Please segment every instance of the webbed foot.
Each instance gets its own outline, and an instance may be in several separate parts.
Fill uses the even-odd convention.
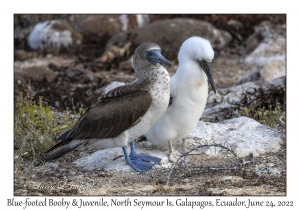
[[[160,158],[145,154],[137,154],[135,150],[134,143],[134,141],[133,140],[130,144],[131,148],[131,153],[132,154],[128,155],[126,147],[122,147],[124,154],[126,163],[132,168],[136,171],[141,172],[151,169],[155,164],[160,163],[161,159]]]

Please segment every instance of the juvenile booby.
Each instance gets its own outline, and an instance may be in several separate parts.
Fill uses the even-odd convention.
[[[214,52],[210,43],[208,40],[198,37],[191,37],[183,42],[178,54],[179,65],[175,75],[171,77],[170,92],[170,103],[163,117],[152,127],[148,131],[144,136],[152,143],[155,145],[166,145],[168,142],[169,148],[169,162],[175,162],[176,158],[172,143],[186,137],[190,133],[195,129],[200,118],[204,110],[207,101],[208,93],[208,81],[209,81],[215,94],[216,92],[213,79],[211,72],[210,65],[214,57]]]
[[[154,163],[160,163],[160,158],[144,154],[136,154],[133,140],[142,135],[162,117],[168,106],[170,95],[170,77],[168,72],[161,64],[171,65],[168,60],[162,56],[160,46],[151,42],[147,42],[142,44],[135,50],[133,58],[133,64],[136,75],[136,80],[129,84],[115,88],[102,96],[90,106],[77,122],[72,129],[63,134],[56,140],[60,141],[46,152],[55,151],[44,159],[46,162],[60,157],[80,146],[81,147],[93,148],[98,149],[116,147],[122,147],[124,154],[126,163],[135,170],[140,172],[151,168]],[[126,147],[130,143],[132,154],[128,155]]]

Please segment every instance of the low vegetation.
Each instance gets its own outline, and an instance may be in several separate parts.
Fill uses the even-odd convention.
[[[26,176],[26,174],[37,160],[41,159],[45,154],[46,151],[54,144],[53,140],[64,131],[71,127],[75,123],[76,119],[83,111],[83,109],[79,109],[80,111],[72,114],[72,112],[68,109],[62,113],[54,112],[43,100],[41,96],[37,102],[33,100],[33,96],[28,93],[26,94],[21,93],[15,98],[14,117],[14,168],[15,180],[20,176]]]
[[[219,104],[223,103],[233,105],[228,108],[225,108],[219,111],[219,115],[216,119],[210,120],[204,120],[206,121],[217,122],[221,121],[225,119],[229,119],[241,116],[249,117],[261,123],[270,127],[279,129],[285,132],[286,128],[286,93],[285,88],[280,87],[276,87],[272,85],[266,89],[261,88],[255,89],[252,91],[247,91],[241,95],[240,101],[236,102],[232,102],[228,100],[225,96],[231,92],[229,91],[225,92],[217,91],[221,96],[221,100],[213,102],[215,104]]]

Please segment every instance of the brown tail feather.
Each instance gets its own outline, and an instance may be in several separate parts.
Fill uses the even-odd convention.
[[[64,140],[66,141],[61,141],[50,148],[44,153],[48,153],[53,150],[67,144],[71,142],[73,140]]]
[[[46,161],[50,161],[59,158],[75,149],[79,146],[83,144],[83,142],[79,141],[77,143],[69,142],[60,142],[52,147],[47,152],[51,151],[57,148],[57,151],[56,151],[49,155],[45,158],[42,160]]]

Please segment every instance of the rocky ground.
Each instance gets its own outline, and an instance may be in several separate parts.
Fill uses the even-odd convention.
[[[201,36],[210,40],[215,50],[212,72],[218,93],[214,95],[211,90],[206,111],[203,116],[206,121],[215,123],[239,116],[237,110],[247,107],[259,111],[263,105],[276,107],[276,102],[280,103],[281,109],[285,112],[285,62],[286,46],[285,15],[124,15],[15,15],[15,38],[14,91],[15,96],[26,90],[33,94],[36,100],[41,96],[50,105],[53,112],[64,111],[67,107],[86,108],[105,91],[105,87],[113,82],[132,82],[135,77],[130,60],[134,50],[142,41],[154,41],[162,47],[162,53],[171,61],[172,66],[168,68],[170,75],[174,74],[178,65],[177,56],[178,49],[183,41],[193,35]],[[275,151],[266,151],[250,156],[237,154],[211,156],[205,153],[183,157],[181,162],[159,166],[150,171],[144,173],[122,170],[110,170],[103,168],[88,170],[81,166],[75,166],[73,162],[79,158],[87,156],[86,152],[76,151],[52,163],[36,167],[31,164],[24,174],[15,177],[14,195],[286,195],[286,162],[285,129],[276,127],[281,139],[280,145]],[[54,19],[61,20],[47,25],[53,24],[44,37],[39,31],[40,38],[32,35],[32,40],[26,39],[36,24],[42,21]],[[50,36],[61,32],[60,39]],[[123,156],[116,156],[115,160],[123,160]],[[143,142],[139,142],[138,147],[143,147]],[[161,153],[166,156],[166,149]]]
[[[168,176],[171,168],[157,168],[145,173],[107,171],[99,169],[91,171],[85,171],[70,164],[71,159],[65,159],[63,163],[60,162],[59,167],[39,168],[34,168],[20,184],[15,185],[15,196],[22,195],[33,195],[37,196],[42,195],[46,196],[51,195],[55,196],[60,195],[133,195],[137,196],[141,195],[188,196],[196,195],[241,196],[268,196],[273,195],[286,196],[286,151],[282,148],[279,152],[266,154],[256,157],[253,163],[234,168],[227,165],[223,167],[215,167],[212,165],[206,165],[196,168],[189,168],[188,172],[184,173],[178,170],[174,170],[171,177]],[[267,170],[271,167],[275,166],[280,173],[272,173]],[[255,173],[259,167],[265,173],[261,174]],[[199,159],[205,160],[205,157],[199,157]]]

